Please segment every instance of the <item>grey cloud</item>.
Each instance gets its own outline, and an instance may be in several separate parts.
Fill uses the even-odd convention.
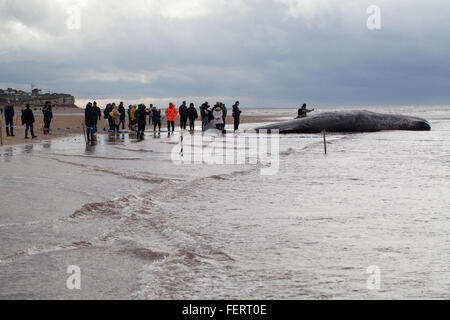
[[[186,19],[172,17],[180,13],[169,8],[161,9],[162,1],[130,1],[127,6],[117,1],[86,1],[82,9],[82,29],[76,32],[65,29],[66,8],[62,0],[58,6],[52,1],[26,1],[26,10],[11,1],[2,0],[0,4],[2,9],[0,17],[10,22],[21,22],[34,33],[21,36],[11,37],[11,26],[7,23],[0,26],[0,39],[6,39],[13,44],[0,43],[0,83],[22,83],[26,89],[31,81],[54,91],[71,92],[81,99],[110,98],[137,99],[143,97],[166,98],[188,96],[210,96],[245,97],[255,106],[293,106],[305,101],[315,104],[344,105],[436,103],[445,104],[450,100],[450,64],[448,57],[450,46],[446,40],[450,25],[446,16],[450,3],[444,0],[433,0],[425,2],[381,1],[383,29],[379,31],[369,31],[366,27],[366,9],[373,1],[322,1],[317,6],[310,0],[270,1],[200,1],[196,10],[188,10]],[[41,33],[45,36],[39,41],[32,38]],[[72,5],[78,1],[66,1]]]

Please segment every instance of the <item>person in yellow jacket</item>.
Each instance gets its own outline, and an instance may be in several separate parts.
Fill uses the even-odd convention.
[[[172,104],[174,103],[170,103],[168,108],[165,110],[165,114],[167,119],[168,126],[168,130],[169,134],[174,132],[175,124],[175,118],[177,117],[178,113],[178,112],[175,105]],[[171,128],[172,126],[172,130],[171,132]]]
[[[135,105],[131,105],[129,111],[129,130],[133,132],[134,131],[136,131],[136,126],[137,122],[136,115],[136,110],[137,110]]]

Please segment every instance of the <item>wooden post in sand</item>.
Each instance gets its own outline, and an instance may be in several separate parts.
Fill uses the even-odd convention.
[[[1,145],[3,145],[3,135],[2,131],[3,133],[2,129],[3,131],[2,124],[2,120],[0,117],[0,137]]]
[[[84,139],[85,139],[85,143],[88,144],[86,134],[85,126],[82,122],[82,127]]]
[[[327,154],[327,147],[326,134],[326,130],[323,130],[324,147],[324,152],[326,156]]]
[[[180,153],[183,158],[184,150],[184,137],[182,133],[181,135],[181,151]]]

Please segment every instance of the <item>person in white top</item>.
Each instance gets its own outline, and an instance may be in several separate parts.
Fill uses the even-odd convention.
[[[224,113],[222,107],[221,108],[220,104],[216,104],[212,111],[213,113],[213,118],[214,124],[218,130],[223,130],[224,128],[224,122],[223,117]]]

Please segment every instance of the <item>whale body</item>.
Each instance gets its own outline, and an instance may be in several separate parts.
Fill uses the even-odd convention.
[[[255,129],[258,133],[261,130],[279,130],[279,133],[285,134],[290,133],[319,133],[325,130],[328,132],[374,132],[386,130],[401,130],[424,131],[430,131],[432,126],[424,119],[408,116],[389,114],[384,114],[367,111],[339,111],[337,112],[325,112],[307,118],[299,119],[263,126]]]

